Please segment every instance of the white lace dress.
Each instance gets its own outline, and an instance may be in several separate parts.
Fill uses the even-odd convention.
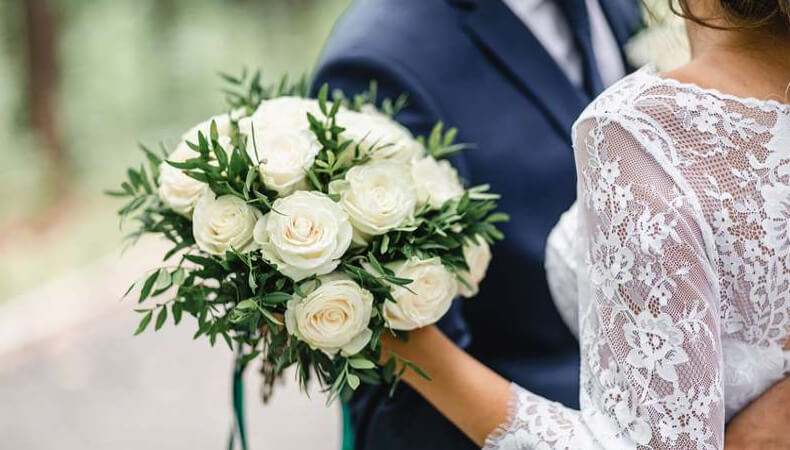
[[[622,80],[599,97],[583,114],[573,129],[579,184],[578,202],[552,233],[547,254],[548,277],[562,315],[577,332],[581,345],[580,410],[572,410],[514,386],[510,420],[488,438],[486,449],[722,449],[725,421],[790,371],[790,352],[782,350],[790,332],[790,108],[778,102],[739,98],[662,78],[649,66]]]

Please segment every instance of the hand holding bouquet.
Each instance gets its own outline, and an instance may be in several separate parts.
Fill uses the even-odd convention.
[[[465,188],[446,157],[463,148],[453,142],[457,131],[437,125],[427,139],[417,139],[390,117],[405,101],[383,101],[381,111],[375,106],[375,89],[349,99],[338,93],[330,100],[325,86],[316,100],[306,98],[305,82],[264,88],[257,76],[225,77],[232,87],[228,92],[229,112],[214,117],[188,131],[171,152],[143,148],[148,164],[128,170],[127,179],[111,195],[129,198],[119,215],[135,222],[132,240],[148,232],[161,235],[173,244],[162,265],[142,278],[128,290],[139,293],[141,319],[137,334],[152,325],[159,330],[170,317],[178,325],[185,312],[198,320],[195,337],[206,336],[212,344],[220,339],[237,352],[237,366],[242,368],[257,357],[263,362],[266,387],[287,368],[295,365],[302,385],[315,376],[332,398],[349,396],[362,383],[394,385],[404,370],[422,371],[396,355],[380,366],[382,332],[406,337],[404,332],[437,322],[448,310],[456,297],[474,295],[490,260],[489,244],[503,237],[494,224],[507,216],[496,212],[495,198],[484,186]]]

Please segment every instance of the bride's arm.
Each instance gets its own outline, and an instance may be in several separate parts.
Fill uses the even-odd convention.
[[[507,421],[511,389],[510,383],[459,348],[433,325],[410,333],[408,343],[387,335],[382,335],[382,342],[386,352],[390,352],[418,364],[431,378],[430,382],[409,369],[404,373],[404,380],[472,440],[481,447],[493,430]]]
[[[722,449],[724,438],[724,413],[717,277],[707,254],[698,208],[657,160],[661,142],[653,132],[648,145],[660,146],[647,150],[634,132],[607,118],[586,120],[577,130],[576,153],[580,176],[580,232],[590,266],[580,280],[580,337],[582,352],[581,411],[570,409],[517,387],[511,389],[507,382],[450,344],[433,328],[415,332],[408,343],[387,342],[393,351],[423,367],[433,380],[428,382],[412,374],[405,380],[477,443],[485,443],[489,449],[528,448],[582,449],[675,448]]]

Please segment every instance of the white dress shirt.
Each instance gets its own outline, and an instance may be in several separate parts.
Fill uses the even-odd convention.
[[[567,20],[556,0],[504,0],[505,4],[521,19],[551,56],[573,84],[581,89],[584,85],[584,66],[582,56],[574,41],[573,35]],[[607,87],[622,78],[626,71],[617,42],[598,0],[586,0],[591,29],[591,41],[601,79]]]

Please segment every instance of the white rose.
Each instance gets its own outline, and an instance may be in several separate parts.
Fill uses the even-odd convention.
[[[415,184],[418,200],[422,204],[428,204],[435,209],[439,209],[446,201],[459,198],[463,195],[464,189],[459,179],[457,172],[447,160],[436,161],[433,157],[427,156],[413,162],[411,166],[411,173]]]
[[[308,344],[311,348],[321,350],[331,357],[339,352],[346,356],[351,356],[361,351],[370,341],[372,333],[368,326],[373,310],[373,295],[350,279],[330,276],[327,280],[323,278],[320,286],[311,291],[306,291],[306,296],[302,298],[295,296],[288,302],[285,314],[285,324],[289,333]],[[304,283],[308,285],[314,285],[317,283]]]
[[[164,161],[160,164],[159,187],[158,192],[160,198],[165,205],[177,213],[191,218],[193,210],[205,191],[206,184],[184,174],[181,169],[177,169]],[[231,131],[231,116],[237,116],[240,112],[236,111],[230,114],[217,115],[195,126],[182,135],[182,139],[167,159],[174,162],[181,162],[198,157],[200,155],[188,146],[187,141],[197,145],[199,138],[199,133],[203,133],[207,140],[210,136],[210,131],[212,120],[216,123],[218,134],[218,142],[227,152],[231,151],[230,135]]]
[[[266,187],[275,191],[282,197],[296,190],[306,188],[306,172],[312,167],[315,157],[320,149],[320,145],[309,127],[308,113],[321,118],[321,113],[316,101],[297,97],[280,97],[270,100],[263,101],[252,115],[239,121],[239,129],[241,134],[247,137],[246,143],[247,151],[253,161],[257,162],[261,179]]]
[[[380,160],[353,167],[346,173],[345,179],[332,182],[329,187],[330,192],[340,194],[340,203],[348,214],[354,227],[362,239],[366,236],[383,234],[401,225],[413,216],[417,198],[407,165],[391,160]]]
[[[476,236],[474,244],[468,244],[464,246],[463,251],[465,261],[469,267],[469,271],[463,271],[458,274],[471,286],[459,282],[459,291],[462,296],[469,298],[478,294],[480,282],[484,279],[492,257],[490,248],[487,242],[481,236]]]
[[[267,189],[275,190],[280,196],[288,195],[294,191],[307,188],[306,177],[307,171],[311,168],[320,149],[320,145],[311,131],[303,131],[268,129],[259,133],[257,131],[254,147],[251,138],[247,142],[247,150],[252,160],[257,162],[261,180]]]
[[[359,150],[360,156],[368,154],[374,159],[392,159],[404,163],[409,163],[414,159],[422,156],[425,152],[424,148],[412,135],[407,129],[392,119],[378,112],[358,112],[347,110],[341,110],[336,117],[337,124],[345,129],[341,134],[341,139],[350,140],[355,143],[348,147],[346,154],[353,155],[355,146]]]
[[[159,166],[158,193],[160,198],[165,205],[177,213],[190,218],[195,207],[202,197],[207,187],[206,184],[184,174],[182,170],[174,167],[165,161]],[[176,148],[168,157],[168,161],[181,162],[200,156],[197,152],[192,151],[186,144],[179,144]]]
[[[265,130],[289,130],[294,131],[309,130],[309,123],[306,115],[310,113],[318,118],[322,117],[317,101],[298,97],[280,97],[263,101],[252,115],[239,121],[240,132],[248,136],[248,145],[251,145],[253,128],[256,140]]]
[[[315,275],[322,275],[332,272],[339,264],[339,260],[349,247],[353,231],[348,216],[339,205],[323,194],[309,191],[298,191],[287,197],[278,199],[273,203],[273,211],[265,215],[255,227],[254,234],[255,241],[260,245],[264,259],[277,267],[278,271],[296,281]]]
[[[449,309],[453,300],[458,295],[458,282],[453,273],[443,266],[438,257],[426,260],[411,260],[387,265],[394,272],[396,277],[414,280],[410,284],[403,286],[393,286],[392,293],[395,302],[388,300],[383,307],[383,315],[389,327],[398,330],[411,330],[436,323]]]
[[[232,249],[242,252],[251,251],[257,247],[253,238],[253,231],[258,221],[262,216],[261,212],[238,197],[230,195],[225,195],[215,198],[212,192],[207,192],[195,207],[193,218],[193,232],[196,242],[201,250],[216,255],[222,255],[228,250]]]

